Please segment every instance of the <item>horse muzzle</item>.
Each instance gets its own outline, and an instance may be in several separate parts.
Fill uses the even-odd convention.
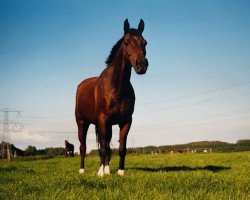
[[[134,65],[133,66],[134,69],[137,74],[141,75],[146,73],[148,66],[148,60],[145,58],[141,59],[137,59]]]

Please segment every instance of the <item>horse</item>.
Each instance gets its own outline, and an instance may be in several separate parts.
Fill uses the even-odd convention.
[[[74,157],[74,145],[69,143],[68,140],[65,140],[65,154],[66,158],[68,155]]]
[[[146,73],[148,66],[148,61],[146,58],[146,48],[147,42],[142,35],[144,28],[144,22],[141,18],[137,29],[131,28],[127,18],[124,22],[124,35],[112,48],[106,62],[106,67],[102,72],[99,77],[92,77],[84,80],[77,86],[76,99],[75,116],[78,129],[78,138],[80,142],[80,147],[81,161],[79,173],[84,174],[84,163],[86,152],[86,138],[88,129],[90,124],[95,124],[97,139],[99,147],[100,165],[97,175],[101,177],[106,174],[109,175],[110,171],[109,163],[111,158],[111,152],[110,143],[112,136],[112,125],[119,125],[120,130],[119,135],[119,162],[118,175],[124,176],[125,157],[127,149],[126,148],[127,137],[132,123],[132,115],[134,111],[135,101],[135,93],[132,85],[130,81],[131,74],[131,70],[133,67],[137,74],[141,75]]]

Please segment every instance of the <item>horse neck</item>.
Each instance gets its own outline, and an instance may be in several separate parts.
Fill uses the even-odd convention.
[[[110,67],[112,67],[113,68],[111,76],[111,81],[112,87],[114,91],[118,92],[118,94],[122,94],[123,90],[126,89],[127,85],[130,84],[131,70],[131,65],[128,60],[124,54],[123,47],[121,46],[118,51],[113,62],[112,62]]]

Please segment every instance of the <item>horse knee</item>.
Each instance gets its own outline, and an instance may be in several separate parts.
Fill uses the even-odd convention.
[[[106,149],[104,147],[100,147],[98,151],[99,153],[100,158],[101,157],[105,157],[106,155]]]
[[[111,150],[109,147],[107,150],[107,155],[110,156],[111,156],[112,151]]]
[[[78,138],[80,142],[80,143],[84,143],[86,140],[86,134],[82,133],[84,132],[79,132],[78,134]]]
[[[86,145],[80,145],[80,154],[82,155],[86,153]]]

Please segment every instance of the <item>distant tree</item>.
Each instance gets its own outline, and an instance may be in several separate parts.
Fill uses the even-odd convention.
[[[16,156],[24,156],[24,151],[16,147],[12,144],[11,145],[11,152]]]
[[[250,139],[247,139],[243,140],[238,140],[236,144],[239,145],[250,145]]]
[[[47,155],[51,156],[64,155],[64,148],[60,147],[55,148],[51,147],[47,148],[45,148],[45,151]]]
[[[248,150],[246,151],[250,150],[250,140],[246,139],[244,140],[238,140],[236,144],[236,147],[237,151],[245,151]]]
[[[27,156],[31,156],[32,155],[33,156],[37,154],[37,150],[35,146],[29,146],[25,149],[24,154]]]
[[[38,149],[37,151],[37,155],[45,155],[46,153],[45,149]]]

